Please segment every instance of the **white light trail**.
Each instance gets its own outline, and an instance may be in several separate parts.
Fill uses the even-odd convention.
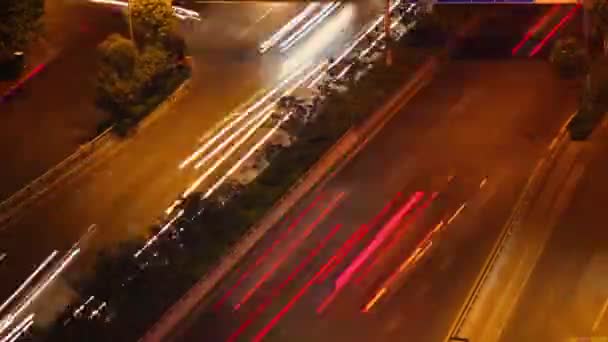
[[[336,3],[332,3],[323,8],[324,9],[311,20],[304,25],[291,36],[286,40],[279,45],[281,52],[285,52],[301,39],[307,35],[315,28],[328,16],[336,10],[341,4],[340,2]]]
[[[14,320],[22,314],[24,310],[28,308],[31,303],[38,298],[38,297],[49,285],[74,259],[80,252],[80,248],[76,248],[69,253],[63,259],[59,266],[53,271],[51,273],[49,277],[39,285],[37,285],[31,295],[27,296],[24,302],[20,304],[14,313],[10,313],[4,327],[0,327],[0,333],[2,333]]]
[[[241,114],[232,121],[215,135],[211,138],[207,140],[207,142],[182,162],[179,166],[181,170],[196,159],[214,144],[220,138],[241,121],[245,119],[247,115],[258,109],[263,104],[278,92],[286,85],[299,75],[306,69],[303,67],[289,76],[282,81],[274,88],[257,101]]]
[[[1,342],[12,342],[17,340],[33,323],[34,314],[30,314],[25,318],[17,325],[4,337],[0,341]]]
[[[278,124],[277,124],[263,137],[242,157],[233,165],[231,169],[225,174],[205,193],[204,198],[206,198],[212,194],[215,190],[225,182],[227,178],[233,174],[257,149],[265,143],[280,126],[280,125],[291,117],[291,112],[282,118]],[[325,68],[325,63],[322,63],[314,69],[304,78],[296,84],[286,91],[285,95],[290,94],[304,83],[312,76],[316,73],[320,71],[324,66]]]
[[[54,250],[34,271],[19,287],[0,307],[0,313],[18,296],[21,294],[21,293],[33,280],[43,269],[47,267],[50,262],[57,256],[58,252],[57,250]],[[4,327],[0,327],[0,331],[1,329]]]
[[[271,48],[297,25],[301,22],[319,7],[319,3],[312,3],[314,4],[309,4],[306,8],[274,34],[260,45],[259,49],[260,53],[264,53]]]

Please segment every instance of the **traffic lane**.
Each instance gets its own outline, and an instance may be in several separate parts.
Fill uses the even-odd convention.
[[[470,174],[472,169],[487,175],[490,183],[497,182],[500,190],[481,212],[480,216],[465,226],[466,237],[460,241],[449,239],[446,244],[454,247],[442,258],[438,258],[441,272],[423,269],[419,282],[425,283],[432,303],[423,303],[412,310],[417,318],[409,324],[402,323],[396,334],[418,341],[435,341],[442,338],[453,319],[492,244],[506,219],[520,189],[541,151],[546,148],[560,125],[560,120],[548,126],[541,124],[551,117],[565,119],[574,106],[576,95],[563,84],[558,87],[548,66],[534,62],[495,62],[478,69],[478,73],[492,75],[493,79],[482,82],[480,77],[475,83],[484,85],[479,95],[468,103],[464,99],[452,101],[450,116],[440,106],[417,107],[417,99],[422,98],[434,88],[438,90],[443,77],[439,76],[437,87],[432,84],[407,106],[405,111],[422,119],[434,111],[444,113],[445,118],[435,118],[434,122],[441,122],[431,130],[418,132],[416,136],[427,149],[422,148],[425,157],[439,155],[459,172]],[[370,147],[358,157],[375,156],[367,161],[372,169],[378,171],[377,165],[385,165],[377,157],[386,146],[400,146],[387,137],[404,137],[405,121],[397,122],[405,116],[398,116],[385,130],[379,151],[373,154]],[[394,300],[389,306],[401,312],[406,304]],[[530,98],[529,94],[535,92],[537,86],[549,93]],[[557,95],[563,96],[561,107],[556,109],[553,102]],[[348,334],[348,330],[340,330],[326,335]],[[404,294],[405,298],[417,298],[416,292]],[[475,97],[473,89],[464,89],[465,93]],[[487,114],[487,108],[493,108],[495,112],[491,116]],[[537,83],[526,83],[526,78],[536,79]],[[475,143],[469,143],[471,136],[480,139]],[[513,76],[518,71],[526,73],[519,75],[520,80]],[[316,330],[315,325],[300,330]],[[500,64],[511,65],[511,68],[500,68]],[[294,315],[292,319],[296,322],[301,318]],[[347,168],[340,179],[352,168]],[[436,98],[440,98],[440,94],[435,93]],[[433,146],[434,141],[442,141]],[[389,150],[386,154],[396,154]],[[475,74],[474,70],[465,71]],[[468,83],[465,78],[464,88]]]
[[[261,89],[259,59],[240,61],[228,60],[226,70],[209,65],[196,66],[195,80],[192,85],[191,95],[172,105],[169,113],[160,117],[125,144],[124,148],[107,157],[101,156],[92,170],[85,170],[31,208],[18,220],[0,231],[0,249],[9,255],[3,273],[8,275],[11,280],[2,283],[0,293],[7,296],[52,249],[66,249],[84,233],[89,225],[95,223],[99,229],[90,252],[83,254],[84,264],[94,257],[97,247],[111,245],[128,238],[145,234],[150,226],[192,181],[193,173],[183,173],[178,170],[179,163],[189,155],[209,128],[249,96]],[[242,75],[249,75],[244,81]]]
[[[608,242],[608,236],[603,224],[605,220],[602,210],[597,204],[602,202],[607,185],[600,179],[608,169],[608,163],[603,157],[608,147],[603,141],[593,142],[598,145],[592,147],[593,158],[577,187],[568,208],[561,216],[550,237],[547,241],[540,258],[514,310],[512,318],[506,328],[502,341],[510,341],[516,338],[546,340],[565,340],[569,338],[608,335],[608,326],[604,307],[608,297]]]
[[[430,274],[443,274],[455,261],[450,249],[459,243],[472,239],[480,239],[477,225],[480,210],[504,183],[488,182],[480,191],[475,177],[471,177],[468,186],[462,188],[458,195],[448,200],[450,206],[434,212],[430,210],[418,223],[424,227],[423,231],[428,232],[442,220],[447,221],[446,216],[451,218],[465,201],[468,205],[446,226],[441,234],[434,238],[431,246],[416,263],[402,271],[392,283],[387,283],[386,292],[365,314],[361,311],[373,298],[389,275],[397,271],[398,267],[412,254],[415,245],[421,240],[422,236],[413,237],[409,247],[402,249],[402,254],[389,262],[376,264],[376,274],[383,275],[375,281],[371,273],[367,282],[356,283],[344,290],[344,294],[333,303],[321,317],[316,317],[317,323],[303,330],[312,332],[302,339],[329,340],[333,336],[340,336],[342,340],[354,341],[395,340],[438,341],[442,332],[434,332],[436,322],[441,319],[445,303],[443,295],[445,291],[452,292],[459,277],[455,278],[453,282],[436,276],[432,279],[428,279]],[[303,314],[287,324],[292,325],[284,330],[294,331],[296,322],[306,318],[315,319],[308,315]],[[432,289],[433,286],[442,286],[442,289]],[[439,257],[445,258],[437,263]]]
[[[354,158],[327,187],[336,189],[348,189],[354,193],[353,186],[364,190],[366,201],[377,194],[381,199],[376,202],[385,202],[408,180],[408,173],[403,171],[421,162],[428,162],[436,173],[442,177],[456,170],[465,175],[476,169],[479,176],[485,174],[492,178],[492,174],[507,176],[509,168],[521,167],[523,171],[514,173],[522,183],[526,170],[540,153],[540,149],[547,146],[550,140],[550,127],[557,129],[559,122],[547,125],[546,118],[534,117],[554,109],[546,97],[535,97],[533,83],[526,82],[531,75],[536,81],[540,81],[549,97],[557,95],[565,97],[567,90],[550,85],[554,81],[548,67],[532,62],[521,62],[514,64],[496,62],[480,67],[477,63],[469,64],[469,69],[463,68],[466,64],[458,63],[451,67],[407,106],[406,110],[395,118],[380,137],[373,140],[364,152]],[[559,111],[551,113],[558,118],[567,115],[567,107],[561,107]],[[487,104],[492,104],[492,108],[497,108],[493,116],[486,115]],[[470,137],[486,138],[482,144],[470,143]],[[536,136],[529,136],[528,129],[542,128]],[[196,322],[193,327],[203,326],[205,322]],[[512,96],[508,97],[502,96],[507,89]],[[493,75],[492,79],[486,81],[487,75]],[[462,115],[471,110],[468,118]],[[433,155],[442,157],[433,161]],[[359,207],[354,216],[362,212]],[[481,163],[473,167],[471,163]],[[408,151],[417,149],[418,153]]]
[[[96,134],[98,123],[106,119],[108,115],[94,108],[94,80],[96,60],[96,46],[110,33],[121,30],[124,24],[122,19],[112,15],[108,9],[92,8],[88,6],[70,6],[53,16],[59,16],[72,24],[64,29],[69,32],[62,37],[49,37],[61,41],[52,45],[59,53],[11,99],[0,105],[3,118],[2,133],[0,137],[0,152],[3,156],[3,168],[0,186],[0,198],[6,198],[73,152],[81,145]]]
[[[204,336],[206,340],[215,341],[225,340],[244,322],[251,318],[255,321],[241,338],[250,337],[280,309],[295,291],[305,283],[327,259],[331,257],[349,236],[360,227],[362,223],[373,221],[375,217],[387,203],[373,200],[374,196],[346,191],[342,203],[316,226],[313,222],[322,217],[328,202],[343,192],[334,190],[329,191],[323,200],[318,195],[302,210],[292,215],[298,223],[294,230],[276,244],[271,253],[266,256],[263,263],[258,264],[259,259],[276,240],[277,235],[283,235],[295,220],[286,220],[272,233],[275,237],[265,238],[263,244],[247,257],[245,262],[224,281],[225,286],[220,286],[206,301],[209,306],[206,311],[195,313],[193,321],[187,323],[186,333],[174,340],[197,340]],[[393,215],[411,196],[410,189],[423,189],[428,183],[427,177],[421,177],[403,190],[403,195],[391,209]],[[338,232],[320,249],[320,254],[305,262],[319,245],[339,224]],[[365,241],[369,242],[372,237],[391,216],[387,214],[374,225],[373,231],[367,234]],[[426,226],[408,228],[408,233],[418,236],[424,233]],[[314,229],[311,234],[304,242],[299,239],[303,230]],[[263,305],[271,298],[270,306],[259,315],[255,311]],[[242,299],[253,289],[257,290],[245,303]],[[361,250],[367,244],[362,242],[357,245],[357,250]],[[260,287],[256,286],[261,278],[266,280]],[[238,281],[243,274],[248,274],[244,281]],[[321,298],[318,294],[315,301],[320,304]],[[277,289],[288,283],[287,287],[282,290]],[[234,307],[242,303],[237,312]],[[287,255],[288,259],[280,260]],[[308,211],[313,205],[315,209]],[[297,217],[303,217],[300,222]],[[299,246],[294,251],[293,246]]]

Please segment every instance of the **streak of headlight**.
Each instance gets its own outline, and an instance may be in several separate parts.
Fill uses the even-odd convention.
[[[560,20],[543,39],[531,52],[528,57],[531,57],[537,54],[546,44],[557,32],[560,28],[573,18],[577,11],[582,5],[579,2],[575,7],[567,13],[567,15]]]
[[[240,139],[234,144],[231,147],[228,151],[211,166],[198,178],[191,185],[183,194],[183,197],[187,197],[200,186],[201,183],[208,177],[228,158],[244,143],[247,141],[272,113],[272,109],[277,101],[274,101],[264,108],[265,116]],[[321,64],[313,69],[310,73],[296,83],[287,93],[290,93],[306,81],[313,75],[319,71],[325,65]],[[222,184],[227,177],[222,177],[222,179],[215,184],[212,188],[214,190]],[[243,163],[246,159],[242,158],[236,163],[239,165]],[[204,196],[206,197],[210,195],[212,191],[208,191]],[[256,148],[260,146],[262,144],[256,144]],[[249,155],[254,153],[250,151]],[[273,133],[277,130],[274,128]]]
[[[151,238],[147,240],[143,247],[138,250],[134,255],[135,258],[139,257],[143,251],[144,251],[152,244],[157,240],[160,235],[164,234],[165,231],[170,228],[173,223],[180,217],[184,214],[184,210],[182,209],[168,222],[160,229],[160,231]]]
[[[274,88],[268,92],[261,98],[249,107],[240,115],[232,121],[219,132],[212,137],[202,146],[182,162],[179,166],[181,170],[194,160],[196,159],[210,147],[220,138],[233,127],[248,116],[251,113],[256,110],[269,99],[282,89],[286,85],[303,72],[308,66],[304,66],[283,80]]]
[[[326,7],[312,20],[308,22],[304,25],[297,31],[291,37],[284,41],[279,45],[281,52],[285,52],[301,39],[307,35],[315,28],[326,18],[336,10],[342,3],[332,3]]]
[[[307,17],[315,10],[319,7],[320,3],[314,3],[308,5],[305,9],[292,19],[285,25],[281,29],[276,32],[269,38],[260,45],[260,53],[264,53],[271,48],[290,31],[303,20]]]
[[[342,192],[332,199],[332,200],[324,210],[311,224],[307,226],[304,232],[295,240],[289,245],[287,251],[278,258],[267,272],[264,273],[260,279],[256,282],[254,286],[247,291],[238,304],[234,305],[234,309],[237,310],[248,301],[251,297],[276,271],[310,235],[320,224],[341,202],[346,194],[347,193]]]
[[[271,295],[265,299],[263,303],[258,306],[251,316],[240,325],[235,332],[233,332],[227,340],[229,342],[235,341],[268,307],[276,297],[278,297],[283,289],[307,266],[312,262],[312,261],[338,231],[342,226],[340,223],[333,228],[307,256],[279,285],[272,290]]]
[[[34,271],[19,287],[0,307],[0,313],[18,296],[20,295],[22,291],[26,288],[41,271],[48,266],[51,261],[57,256],[58,252],[59,251],[55,250],[37,267]]]
[[[7,334],[0,342],[12,342],[17,340],[33,323],[34,314],[32,313],[26,317]]]
[[[286,231],[273,242],[257,259],[253,264],[248,267],[238,279],[224,294],[216,303],[213,307],[217,311],[221,306],[234,291],[253,271],[257,267],[265,260],[279,243],[285,238],[300,224],[303,219],[323,198],[323,194],[320,194],[290,223]]]
[[[17,310],[13,313],[9,314],[10,316],[8,323],[10,325],[15,318],[20,316],[23,312],[48,286],[73,260],[80,252],[80,248],[76,248],[69,253],[63,260],[60,265],[56,268],[46,280],[36,287],[32,294],[28,296],[25,302],[21,303]],[[6,328],[1,328],[0,333],[5,329]]]
[[[363,33],[338,57],[334,61],[328,68],[331,68],[338,64],[364,39],[383,21],[384,17],[385,16],[381,15],[373,22],[367,30]],[[399,5],[401,1],[397,0],[390,6],[390,11],[392,11]],[[408,10],[408,12],[413,8],[413,4]]]

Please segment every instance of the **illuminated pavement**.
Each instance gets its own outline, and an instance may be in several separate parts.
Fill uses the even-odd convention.
[[[438,341],[444,336],[535,162],[547,147],[565,119],[574,110],[576,97],[574,90],[556,80],[549,66],[540,60],[467,60],[462,56],[436,77],[435,81],[405,106],[367,146],[316,192],[303,199],[291,212],[218,287],[199,307],[175,334],[174,340],[197,341],[255,340],[262,337],[270,341],[387,341],[391,340]],[[442,220],[445,225],[430,239],[424,239]],[[373,236],[378,240],[386,237],[374,252]],[[331,301],[327,299],[337,287],[341,290]],[[365,260],[356,255],[370,255]],[[417,246],[421,253],[413,254]],[[404,271],[396,272],[401,264]],[[361,312],[368,305],[369,312]],[[322,306],[322,317],[317,313]]]
[[[260,57],[254,52],[257,45],[277,30],[301,9],[301,5],[269,4],[243,5],[206,5],[200,26],[187,28],[187,40],[195,61],[195,72],[190,92],[166,113],[115,150],[105,152],[92,164],[18,216],[11,224],[0,229],[0,251],[6,255],[0,266],[3,281],[0,287],[0,294],[6,296],[54,249],[66,250],[94,223],[98,225],[98,231],[94,238],[94,246],[108,245],[135,235],[142,235],[164,211],[206,168],[181,170],[177,167],[205,141],[205,133],[226,115],[255,94],[259,97],[264,90],[269,90],[280,80],[309,63],[314,65],[340,51],[348,40],[376,15],[380,13],[380,8],[346,6],[335,13],[314,31],[282,55],[273,50]],[[69,279],[76,274],[71,270],[66,273]],[[209,181],[201,184],[202,188],[210,185]]]
[[[550,233],[541,249],[542,253],[536,264],[530,265],[532,273],[524,287],[518,302],[514,305],[512,317],[506,326],[501,341],[569,341],[574,338],[593,337],[608,337],[608,232],[605,228],[605,216],[601,206],[607,187],[603,178],[608,170],[606,136],[605,126],[590,142],[572,143],[584,148],[577,163],[572,163],[570,172],[564,171],[561,177],[564,181],[573,177],[567,174],[572,173],[583,160],[581,158],[592,158],[583,173],[578,175],[576,190],[565,200],[566,208],[565,212],[545,213],[549,217],[554,216],[558,221],[549,227]],[[563,200],[565,189],[546,200],[555,203]],[[521,233],[532,238],[536,236],[537,227],[529,226],[527,231]]]

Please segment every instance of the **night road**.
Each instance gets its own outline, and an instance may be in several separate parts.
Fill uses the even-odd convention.
[[[365,148],[326,182],[302,200],[264,239],[177,330],[172,338],[177,341],[239,341],[263,339],[267,341],[385,341],[399,340],[435,342],[443,338],[538,158],[544,153],[565,120],[575,109],[576,89],[558,81],[547,63],[540,60],[466,58],[464,53],[436,76],[434,81],[401,110]]]
[[[194,164],[180,170],[180,165],[206,142],[210,130],[224,118],[233,119],[265,94],[273,90],[279,84],[284,88],[296,85],[309,68],[341,52],[361,29],[381,13],[381,2],[362,6],[347,4],[340,7],[316,27],[280,54],[278,45],[260,57],[255,48],[304,9],[300,4],[254,4],[206,5],[201,10],[202,21],[198,25],[184,26],[187,42],[194,59],[194,75],[188,93],[134,136],[96,154],[93,162],[87,164],[39,200],[12,216],[8,224],[0,228],[0,252],[5,254],[0,269],[3,281],[0,287],[0,296],[8,296],[53,249],[65,250],[81,237],[91,224],[97,224],[98,230],[93,240],[94,246],[111,245],[130,237],[144,235],[179,195],[221,158],[217,155],[200,168]],[[215,174],[200,184],[201,190],[212,185],[219,175]],[[76,273],[69,271],[67,277],[72,277]],[[233,161],[237,157],[231,156],[227,162]],[[290,82],[278,84],[285,79]]]
[[[564,184],[558,195],[550,196],[548,200],[556,203],[563,202],[564,193],[568,192],[567,183],[577,183],[576,189],[568,194],[562,211],[544,215],[549,217],[554,216],[556,220],[548,223],[549,232],[536,262],[528,265],[532,273],[523,286],[520,296],[514,305],[512,316],[505,328],[501,341],[573,341],[577,338],[608,336],[608,232],[605,228],[604,210],[599,206],[608,190],[608,186],[604,179],[608,169],[608,164],[605,157],[608,150],[606,142],[606,127],[603,127],[590,142],[572,142],[572,148],[580,150],[577,158],[570,157],[569,167],[560,167],[571,171],[563,171],[561,177]],[[537,229],[531,225],[524,235],[532,237],[538,236]],[[586,160],[590,161],[583,172],[576,172]]]

